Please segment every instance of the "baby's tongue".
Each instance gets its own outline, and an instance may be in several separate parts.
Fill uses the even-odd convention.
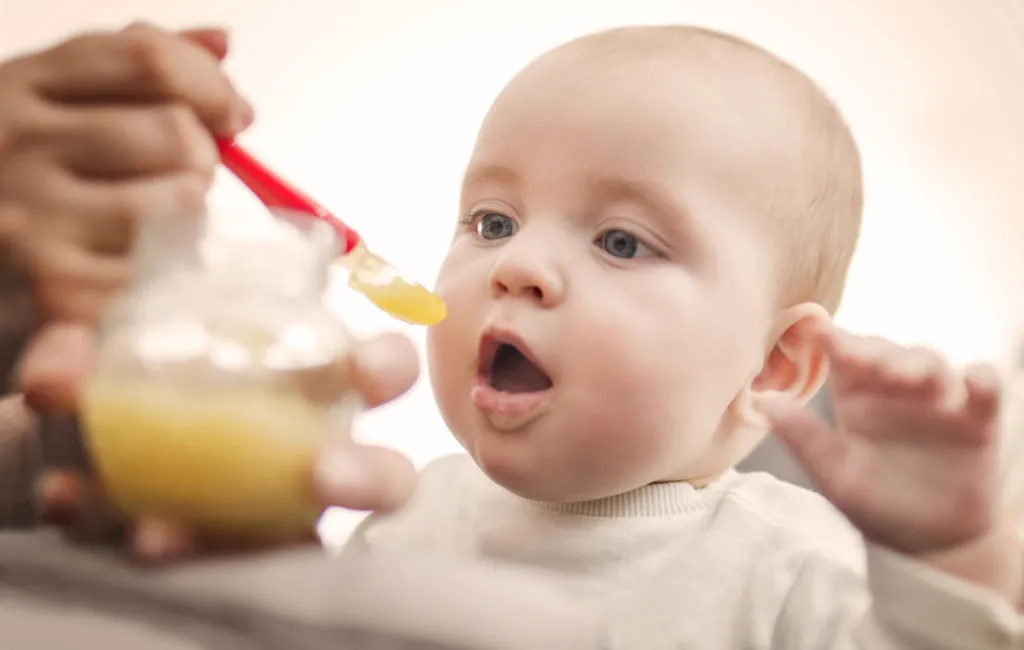
[[[492,379],[492,386],[499,391],[511,393],[525,393],[541,391],[550,387],[551,383],[549,378],[523,355],[518,350],[510,349],[501,353],[495,360]]]

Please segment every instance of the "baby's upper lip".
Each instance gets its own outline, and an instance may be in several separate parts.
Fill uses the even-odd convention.
[[[534,352],[521,336],[513,330],[496,326],[487,326],[481,335],[478,356],[478,373],[482,376],[488,377],[496,354],[501,345],[512,345],[528,360],[542,372],[550,377],[550,375],[545,367],[539,360]]]

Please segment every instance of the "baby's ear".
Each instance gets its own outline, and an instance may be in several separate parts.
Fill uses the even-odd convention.
[[[760,371],[751,381],[737,402],[740,419],[744,425],[761,429],[768,428],[767,420],[758,412],[757,405],[767,400],[788,400],[800,406],[806,404],[822,386],[828,376],[828,359],[816,333],[822,328],[830,326],[831,317],[823,307],[815,303],[805,303],[786,309],[780,314],[773,329],[775,342],[768,354]]]

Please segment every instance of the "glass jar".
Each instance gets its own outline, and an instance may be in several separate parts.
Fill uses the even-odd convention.
[[[347,432],[360,403],[349,382],[351,340],[342,324],[326,310],[323,299],[338,244],[330,226],[303,214],[253,212],[240,221],[146,222],[136,245],[137,276],[133,287],[111,309],[102,327],[98,366],[83,391],[82,412],[85,440],[93,466],[113,503],[129,516],[151,515],[205,530],[287,536],[313,530],[321,511],[312,495],[310,475],[312,453],[334,432]]]

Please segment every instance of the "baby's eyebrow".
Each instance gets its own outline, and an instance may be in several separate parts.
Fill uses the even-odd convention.
[[[692,243],[698,240],[698,230],[692,213],[689,208],[679,197],[675,197],[668,189],[650,183],[618,177],[597,177],[589,179],[591,190],[601,201],[610,203],[615,202],[632,203],[640,206],[666,230],[666,235],[677,243]]]
[[[482,184],[489,183],[515,187],[520,186],[520,175],[513,169],[505,166],[497,165],[485,165],[487,166],[475,167],[468,169],[463,182],[464,187],[473,184]]]

